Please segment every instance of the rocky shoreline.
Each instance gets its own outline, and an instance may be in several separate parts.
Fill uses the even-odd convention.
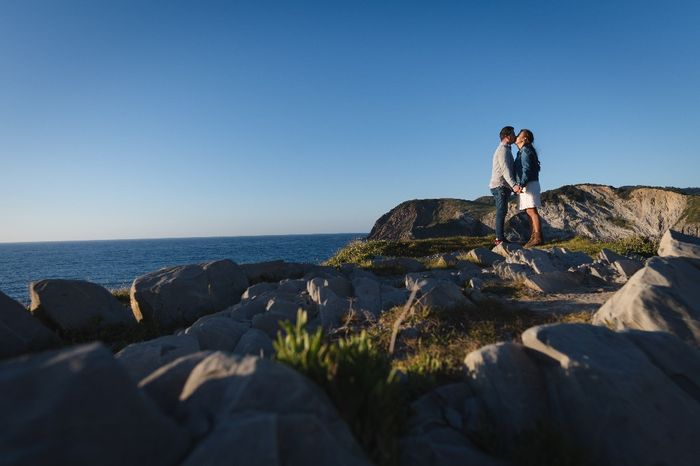
[[[700,239],[670,230],[662,238],[657,256],[645,261],[604,251],[596,258],[559,248],[538,250],[503,244],[491,250],[480,248],[433,258],[444,266],[428,270],[422,262],[407,258],[375,258],[374,271],[393,271],[380,275],[351,264],[335,267],[277,262],[243,265],[227,260],[162,269],[138,278],[132,284],[128,307],[99,285],[76,280],[44,280],[30,284],[31,311],[0,293],[0,411],[5,421],[0,440],[2,464],[304,464],[308,463],[369,464],[372,459],[328,395],[315,382],[275,359],[274,341],[283,322],[295,322],[301,309],[310,317],[306,328],[332,334],[352,320],[368,326],[394,308],[454,310],[471,309],[498,298],[488,293],[489,283],[514,284],[542,296],[605,290],[612,297],[594,313],[592,324],[553,324],[528,328],[517,341],[500,342],[465,354],[463,380],[437,386],[411,402],[410,414],[395,457],[384,459],[383,464],[525,464],[516,459],[520,449],[555,432],[566,464],[692,465],[700,453],[695,434],[700,426]],[[140,324],[157,329],[159,337],[129,345],[114,355],[100,342],[64,347],[66,336]]]

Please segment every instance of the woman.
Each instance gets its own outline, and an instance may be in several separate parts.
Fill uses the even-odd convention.
[[[525,210],[528,216],[531,228],[531,237],[524,247],[530,247],[543,244],[543,240],[541,230],[541,223],[537,208],[541,206],[539,177],[540,165],[537,153],[532,144],[534,141],[534,135],[529,129],[522,129],[517,136],[515,143],[519,149],[514,164],[514,170],[517,184],[521,186],[522,190],[518,195],[518,207],[520,211]]]

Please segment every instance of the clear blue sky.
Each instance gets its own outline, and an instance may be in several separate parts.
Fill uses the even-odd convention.
[[[0,0],[0,241],[22,241],[341,232],[368,232],[377,218],[405,199],[450,197],[471,199],[488,194],[491,158],[502,125],[533,129],[541,158],[543,190],[574,183],[699,186],[697,132],[700,125],[700,2],[564,1],[511,2],[461,1],[70,1]]]

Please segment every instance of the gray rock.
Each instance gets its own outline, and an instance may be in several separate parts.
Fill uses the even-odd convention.
[[[295,465],[318,464],[367,465],[366,459],[346,426],[322,391],[308,379],[285,365],[267,360],[248,356],[243,358],[215,353],[198,364],[192,372],[181,393],[180,415],[193,436],[201,439],[183,465],[219,465],[230,464],[234,457],[237,464],[286,464]]]
[[[278,289],[281,292],[297,294],[302,292],[306,290],[307,286],[307,281],[303,279],[288,279],[280,282]]]
[[[700,260],[681,257],[653,257],[642,270],[637,273],[594,314],[593,323],[600,325],[608,325],[618,329],[630,328],[644,330],[669,332],[687,342],[700,346],[700,286]]]
[[[276,283],[262,282],[251,286],[242,294],[241,299],[243,301],[249,300],[254,298],[266,292],[273,291],[277,289],[279,285]]]
[[[547,408],[546,389],[542,373],[521,345],[514,343],[500,343],[486,346],[467,355],[465,361],[471,379],[470,386],[485,404],[490,414],[491,421],[499,433],[511,439],[524,431],[533,430],[547,417]]]
[[[167,335],[147,341],[131,344],[127,346],[116,354],[115,358],[120,364],[129,374],[134,381],[138,382],[159,368],[183,356],[200,351],[199,343],[195,337],[183,335],[179,336]]]
[[[265,312],[267,307],[268,299],[264,299],[257,297],[243,303],[238,304],[231,308],[229,312],[232,319],[239,321],[250,321],[254,316]]]
[[[597,257],[600,261],[606,262],[610,264],[618,260],[627,259],[626,257],[619,254],[607,248],[603,248],[599,253]]]
[[[558,270],[566,270],[572,267],[578,267],[584,264],[588,264],[593,262],[593,258],[582,252],[578,252],[570,251],[564,248],[554,247],[548,251],[551,261]]]
[[[467,383],[458,383],[440,387],[416,400],[411,406],[411,415],[408,434],[400,439],[401,465],[433,465],[474,464],[488,466],[504,465],[502,461],[490,457],[478,449],[469,439],[470,434],[481,430],[484,426],[484,418],[486,414]]]
[[[504,260],[504,256],[492,251],[485,248],[477,248],[470,250],[467,254],[467,259],[471,261],[476,264],[486,267],[491,267],[496,263]]]
[[[564,292],[578,289],[584,284],[580,275],[570,272],[554,271],[545,273],[530,275],[521,282],[529,288],[535,291],[547,294]]]
[[[686,257],[700,259],[700,238],[684,234],[674,230],[667,230],[661,238],[658,251],[658,255],[664,257]]]
[[[628,281],[634,274],[644,266],[644,264],[638,261],[630,259],[619,259],[612,263],[615,270],[624,282]]]
[[[248,278],[240,266],[229,260],[220,260],[196,265],[188,265],[166,268],[137,278],[131,286],[131,304],[134,314],[138,320],[146,319],[166,328],[185,323],[189,323],[204,315],[213,313],[227,308],[239,302],[241,294],[248,288]]]
[[[557,364],[541,364],[547,385],[553,417],[563,436],[589,454],[589,464],[634,465],[696,465],[700,449],[696,433],[700,427],[700,404],[647,358],[645,353],[625,335],[613,332],[603,327],[581,324],[558,324],[530,328],[522,334],[523,344],[545,354],[554,360]],[[687,353],[684,357],[694,357],[693,353]]]
[[[219,316],[206,318],[201,318],[183,332],[184,334],[193,336],[198,341],[200,350],[227,351],[233,351],[243,334],[247,332],[250,327],[249,323],[239,322],[229,317]]]
[[[250,355],[268,358],[274,354],[274,350],[271,338],[264,332],[258,329],[252,328],[242,336],[233,352],[235,354],[243,356],[244,355]]]
[[[367,278],[356,278],[352,283],[356,298],[353,306],[355,310],[362,312],[368,312],[377,317],[383,309],[382,302],[382,293],[380,284],[378,281]]]
[[[211,351],[199,351],[178,358],[158,368],[140,381],[138,387],[146,393],[158,406],[163,413],[171,417],[175,417],[181,391],[189,376],[192,371],[198,364],[212,353]]]
[[[288,321],[293,323],[296,322],[296,317],[291,318],[284,314],[279,314],[272,312],[264,312],[264,313],[255,315],[252,320],[252,328],[261,330],[271,338],[274,339],[278,333],[282,330],[281,323]]]
[[[456,279],[460,285],[468,282],[471,278],[481,276],[482,274],[482,269],[474,264],[468,263],[460,266],[457,274]]]
[[[501,262],[494,265],[493,270],[498,277],[504,280],[523,281],[536,273],[529,265],[511,263]]]
[[[0,364],[0,409],[4,425],[0,432],[0,456],[3,464],[24,465],[110,465],[141,464],[169,466],[178,463],[189,448],[189,436],[174,422],[162,414],[154,403],[135,387],[131,379],[106,348],[98,343],[17,358]]]
[[[288,263],[282,260],[275,260],[275,261],[247,264],[240,265],[246,275],[249,282],[253,283],[266,282],[279,282],[285,279],[297,279],[302,277],[314,267],[312,264],[296,263]]]
[[[343,317],[349,312],[351,300],[338,297],[331,293],[328,296],[318,307],[320,321],[324,329],[329,330],[339,327],[341,325]]]
[[[46,349],[59,344],[58,337],[27,311],[21,304],[0,292],[0,358],[17,356],[27,352]]]
[[[483,280],[477,277],[470,279],[469,283],[469,287],[475,290],[481,290],[484,286],[485,284]]]
[[[29,288],[31,300],[30,311],[53,327],[64,331],[91,330],[117,325],[128,325],[136,323],[134,317],[128,309],[122,304],[105,288],[96,284],[80,280],[49,279],[31,283]]]
[[[524,248],[521,245],[516,243],[501,243],[490,250],[504,258],[508,258],[513,253]]]
[[[535,249],[521,249],[513,252],[506,260],[506,262],[527,265],[531,268],[538,274],[539,274],[557,271],[557,268],[553,264],[547,252]]]
[[[388,269],[395,269],[404,273],[408,273],[417,272],[425,270],[425,265],[416,259],[401,257],[396,258],[390,257],[380,257],[372,260],[372,266],[379,269],[383,268]]]
[[[419,291],[419,297],[416,301],[417,306],[430,309],[435,309],[448,310],[473,307],[474,305],[464,294],[458,286],[451,282],[443,281],[432,279],[423,279],[415,284]]]
[[[385,311],[397,306],[403,306],[408,299],[410,294],[408,290],[382,286],[381,301],[381,310]]]

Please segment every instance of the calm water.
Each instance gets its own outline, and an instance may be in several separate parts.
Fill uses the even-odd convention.
[[[168,239],[91,241],[0,244],[0,291],[21,302],[28,304],[28,282],[49,278],[81,279],[100,284],[110,289],[128,287],[136,277],[163,267],[228,258],[240,264],[282,259],[291,262],[301,262],[318,263],[330,257],[339,249],[353,239],[365,237],[365,233],[349,234],[301,235],[240,237]]]

